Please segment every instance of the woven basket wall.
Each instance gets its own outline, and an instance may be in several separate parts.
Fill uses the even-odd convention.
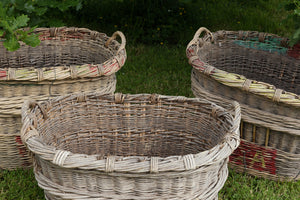
[[[35,101],[26,101],[22,108],[23,127],[21,133],[22,139],[34,156],[34,173],[40,187],[44,189],[46,199],[190,199],[217,199],[218,192],[226,181],[228,173],[227,165],[229,156],[239,144],[240,107],[238,103],[232,101],[230,112],[213,103],[196,98],[143,94],[130,94],[100,95],[96,93],[89,94],[67,95],[37,104]]]
[[[115,91],[116,83],[115,73],[124,65],[126,58],[126,54],[125,45],[126,41],[124,35],[119,31],[109,37],[102,33],[83,28],[72,28],[63,27],[59,28],[38,28],[34,31],[40,36],[41,44],[34,48],[22,44],[20,49],[14,52],[9,52],[2,46],[0,49],[0,151],[0,168],[5,169],[12,169],[32,166],[27,151],[20,138],[21,120],[21,108],[22,104],[26,99],[43,100],[47,100],[53,97],[72,93],[96,91],[100,93],[112,93]],[[119,35],[122,40],[121,44],[114,39]]]
[[[259,176],[275,180],[300,180],[300,101],[299,97],[300,87],[300,61],[290,56],[290,52],[286,46],[288,40],[272,34],[247,31],[220,31],[212,33],[205,28],[200,28],[196,33],[192,41],[188,44],[186,53],[190,63],[193,67],[191,78],[193,94],[197,97],[202,97],[225,106],[228,101],[235,100],[240,103],[242,111],[242,116],[240,132],[241,144],[237,150],[230,157],[230,165],[239,171],[245,171],[253,175]],[[205,35],[201,35],[204,31]]]

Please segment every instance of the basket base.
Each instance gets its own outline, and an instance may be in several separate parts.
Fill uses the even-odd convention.
[[[39,187],[43,189],[47,200],[88,199],[95,199],[99,200],[110,199],[133,199],[137,200],[144,199],[165,199],[208,200],[214,200],[218,199],[218,192],[221,190],[227,179],[228,173],[228,166],[227,168],[228,158],[212,168],[220,168],[216,171],[211,171],[210,173],[202,172],[202,169],[190,170],[183,172],[171,172],[167,174],[140,174],[104,173],[92,171],[79,170],[75,170],[71,178],[75,180],[81,177],[79,173],[83,173],[86,180],[81,179],[81,188],[75,188],[73,184],[69,183],[70,186],[63,186],[52,181],[40,172],[35,170],[35,177],[38,183]],[[54,173],[58,173],[68,181],[64,175],[69,174],[62,169],[61,173],[48,169]],[[211,173],[217,173],[218,176],[209,177]],[[46,171],[44,165],[42,160],[42,171]],[[54,165],[47,162],[49,167],[49,164]],[[152,185],[150,188],[147,186]]]

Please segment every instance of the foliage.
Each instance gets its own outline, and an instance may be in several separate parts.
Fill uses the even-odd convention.
[[[295,24],[295,30],[290,38],[290,44],[291,46],[295,45],[295,44],[300,42],[300,1],[298,0],[287,0],[285,3],[285,9],[288,11],[290,11],[290,13],[288,16],[288,18],[292,18]]]
[[[58,0],[3,0],[0,3],[0,35],[4,40],[3,44],[6,49],[10,51],[16,51],[20,46],[19,40],[28,45],[34,47],[40,44],[40,39],[39,41],[38,35],[32,33],[37,26],[63,26],[66,22],[72,18],[72,9],[78,11],[82,6],[82,0],[66,0],[62,1]],[[33,27],[26,31],[19,29],[27,26]]]
[[[9,9],[8,14],[12,16],[18,16],[23,14],[28,16],[30,19],[29,26],[37,26],[35,25],[44,26],[62,26],[66,24],[66,22],[72,18],[72,11],[79,11],[82,7],[82,0],[25,0],[2,0],[4,5],[6,5]]]
[[[27,26],[27,24],[29,20],[28,16],[24,15],[23,14],[16,17],[8,15],[8,7],[4,6],[0,1],[0,35],[4,40],[3,44],[6,49],[10,51],[14,51],[18,49],[20,46],[19,41],[21,41],[28,45],[35,47],[35,46],[39,45],[40,41],[37,35],[35,34],[31,34],[35,27],[32,28],[26,31],[24,30],[20,30],[20,28]]]

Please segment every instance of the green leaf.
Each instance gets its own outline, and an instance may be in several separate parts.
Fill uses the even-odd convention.
[[[34,11],[35,11],[38,16],[42,16],[43,15],[47,12],[48,8],[46,7],[39,7],[41,8],[36,7]]]
[[[300,43],[300,28],[298,28],[294,33],[290,39],[289,45],[292,46],[298,43],[299,41]]]
[[[29,21],[29,17],[28,16],[23,14],[24,15],[19,16],[16,18],[15,19],[13,22],[12,26],[10,27],[14,30],[15,30],[22,27],[27,26],[27,22]]]
[[[5,32],[4,30],[0,30],[0,37],[2,37]]]
[[[24,31],[19,29],[15,31],[15,34],[18,40],[20,41],[21,39],[21,41],[27,37],[28,33],[27,33]]]
[[[29,13],[33,13],[31,12],[35,11],[36,8],[30,3],[28,2],[24,4],[24,6],[25,10]]]
[[[34,47],[38,46],[40,43],[40,41],[38,35],[34,34],[30,34],[32,35],[27,35],[23,41],[24,42],[28,45]]]
[[[9,51],[14,51],[20,48],[20,45],[16,37],[17,36],[11,35],[9,36],[11,37],[6,38],[6,39],[3,44],[5,48]]]
[[[76,11],[79,11],[82,7],[82,3],[80,1],[76,6]]]
[[[300,16],[300,9],[295,9],[294,12],[294,14]]]
[[[299,40],[300,40],[300,28],[298,28],[295,32],[292,37],[292,39]]]
[[[13,30],[10,25],[6,20],[0,20],[0,27],[4,27],[3,28],[5,31],[10,33],[13,34]]]
[[[1,2],[0,3],[0,19],[2,20],[6,18],[6,10]]]

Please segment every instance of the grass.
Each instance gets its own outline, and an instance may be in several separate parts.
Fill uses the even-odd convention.
[[[219,200],[231,200],[229,199],[237,200],[235,199],[242,200],[296,200],[300,198],[300,181],[296,182],[286,182],[272,181],[247,175],[248,174],[237,173],[232,170],[229,170],[230,172],[227,180],[223,188],[219,193]]]
[[[290,182],[284,183],[282,182],[270,181],[263,179],[252,177],[245,174],[239,174],[231,170],[230,171],[228,178],[223,188],[219,193],[219,199],[222,200],[238,199],[239,200],[258,200],[256,199],[265,200],[295,200],[299,199],[300,195],[300,182]],[[42,190],[38,187],[33,174],[32,170],[17,170],[13,171],[0,171],[0,200],[35,200],[44,199],[44,195]]]
[[[128,93],[156,93],[170,95],[174,95],[193,96],[190,87],[190,78],[191,68],[186,59],[184,46],[160,46],[156,45],[148,46],[144,45],[132,46],[127,47],[128,58],[125,65],[117,74],[117,92]],[[300,181],[296,182],[279,182],[253,177],[246,174],[240,174],[230,170],[229,176],[223,188],[219,193],[219,199],[224,200],[236,199],[241,200],[245,199],[254,200],[297,200],[300,196]],[[22,199],[26,200],[39,199],[44,199],[42,190],[37,185],[32,170],[16,170],[12,171],[2,170],[0,173],[0,200],[9,200]]]
[[[34,174],[32,170],[16,170],[10,171],[6,170],[2,170],[1,172],[0,170],[0,200],[34,200],[45,199],[44,196],[43,190],[39,188],[36,181],[34,177]]]
[[[150,46],[140,45],[138,46],[132,46],[127,50],[128,58],[125,65],[117,74],[117,92],[130,93],[155,93],[169,95],[173,95],[192,96],[190,81],[190,77],[191,69],[185,56],[185,48],[169,48],[166,46]]]

